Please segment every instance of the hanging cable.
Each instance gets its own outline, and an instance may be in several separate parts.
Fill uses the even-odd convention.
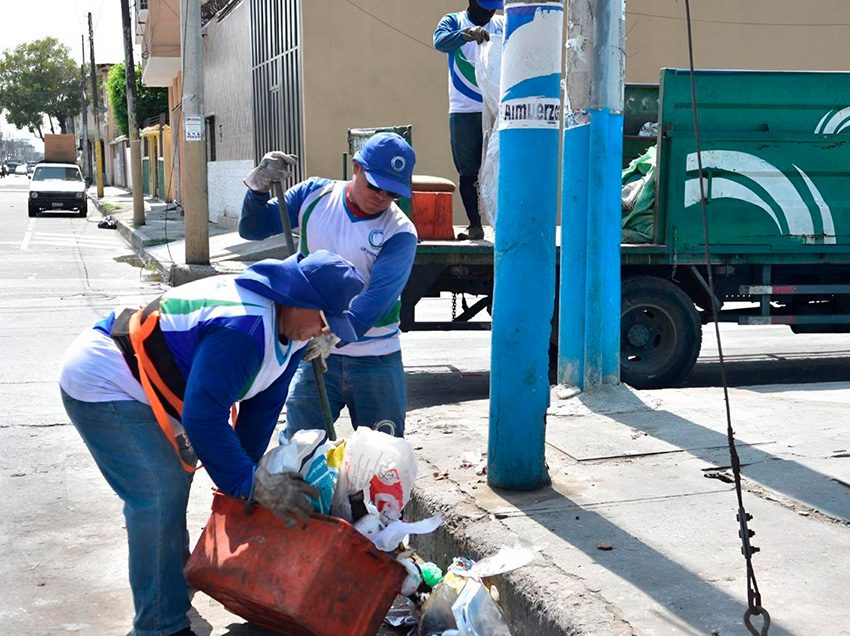
[[[741,482],[741,469],[740,460],[736,449],[731,417],[731,412],[727,378],[719,325],[718,306],[714,283],[709,242],[708,223],[704,177],[700,141],[693,46],[692,25],[690,9],[690,0],[685,0],[686,22],[687,28],[692,108],[702,216],[705,254],[705,262],[710,293],[711,308],[718,350],[720,374],[724,397],[727,427],[727,437],[738,505],[737,519],[739,523],[739,533],[742,543],[742,553],[746,561],[747,583],[747,609],[744,616],[744,625],[753,636],[767,636],[770,625],[770,614],[761,606],[761,598],[752,561],[752,555],[760,550],[751,544],[750,539],[755,533],[749,529],[748,522],[753,518],[744,509]],[[753,617],[762,617],[762,627],[760,631],[752,624]]]

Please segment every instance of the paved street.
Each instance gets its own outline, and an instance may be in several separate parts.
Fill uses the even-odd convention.
[[[162,290],[151,271],[143,268],[117,232],[97,229],[98,214],[93,207],[87,220],[60,213],[29,219],[26,214],[26,178],[12,176],[0,182],[0,326],[4,333],[6,365],[0,371],[0,390],[7,414],[0,426],[0,491],[5,495],[0,501],[0,622],[8,635],[27,636],[66,633],[94,636],[127,633],[132,613],[126,573],[126,551],[120,504],[104,482],[61,407],[55,378],[61,356],[71,339],[116,305],[144,303]],[[659,432],[646,423],[647,442],[627,438],[614,419],[596,418],[594,431],[580,431],[567,419],[555,417],[550,424],[550,462],[553,473],[572,475],[569,487],[533,500],[490,494],[477,504],[488,513],[508,516],[506,524],[518,533],[540,534],[545,524],[575,546],[583,545],[568,526],[573,513],[557,512],[567,499],[596,512],[587,517],[597,520],[585,543],[604,531],[623,547],[657,523],[659,512],[652,507],[638,520],[622,517],[623,506],[608,511],[598,501],[617,501],[622,484],[638,484],[647,474],[673,476],[676,464],[656,440],[685,449],[685,434],[700,434],[702,447],[689,461],[724,463],[715,434],[719,403],[713,331],[705,330],[703,355],[688,383],[694,390],[657,393],[668,404],[690,403],[693,415],[682,427]],[[410,395],[411,441],[425,446],[422,464],[456,472],[460,450],[486,446],[484,428],[489,377],[489,333],[419,333],[403,336]],[[821,400],[817,382],[850,380],[850,348],[844,335],[793,336],[787,328],[723,328],[733,384],[741,386],[799,382],[808,386],[777,389],[777,395],[793,395],[798,404],[811,403],[820,423],[829,415],[817,404],[841,393],[843,385],[831,384]],[[652,608],[671,605],[662,595],[643,600],[634,590],[652,587],[632,567],[608,563],[592,554],[574,550],[552,556],[569,572],[584,572],[592,587],[613,602],[622,602],[629,619],[646,629],[634,633],[657,634],[658,624],[670,619]],[[750,447],[744,459],[754,462],[752,480],[783,491],[784,509],[829,519],[822,527],[838,534],[847,516],[847,506],[834,496],[835,480],[816,494],[806,489],[821,460],[800,460],[798,489],[769,472],[774,456]],[[201,593],[195,595],[193,626],[201,636],[258,636],[269,633],[249,626]],[[692,582],[710,602],[722,603],[741,592],[722,580],[715,589],[700,577],[715,576],[709,563],[685,562],[680,566],[660,555],[666,548],[661,537],[654,563],[674,575],[686,570],[699,573]],[[774,422],[764,413],[753,444],[776,444],[776,440],[814,439],[797,420]],[[200,472],[193,487],[189,528],[194,542],[208,514],[211,482]],[[744,568],[734,548],[734,531],[730,540],[713,543],[711,549],[724,551],[723,565],[737,578]],[[670,528],[658,524],[657,535],[678,543],[696,531],[683,524]],[[720,483],[700,478],[663,494],[667,500]],[[605,457],[645,445],[652,460],[605,461]],[[767,568],[786,539],[778,530],[769,534],[772,558],[760,557]],[[426,316],[448,311],[449,299],[434,299],[420,309]],[[596,498],[576,474],[595,470]],[[699,399],[711,405],[711,422],[700,428]],[[684,611],[675,619],[698,626],[710,624]],[[478,423],[454,430],[462,409]],[[481,481],[463,478],[460,486],[471,494]],[[649,608],[637,611],[621,599],[635,597]],[[768,388],[740,394],[740,400],[771,394]],[[641,555],[641,543],[615,553]],[[701,634],[696,628],[679,627],[668,633]],[[729,518],[713,524],[726,534]],[[762,509],[758,519],[777,519]],[[823,446],[827,454],[842,449]],[[805,507],[787,502],[796,497]]]

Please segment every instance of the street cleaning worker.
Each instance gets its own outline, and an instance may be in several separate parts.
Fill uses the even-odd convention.
[[[312,343],[303,358],[307,361],[320,356],[326,366],[325,385],[334,421],[344,405],[348,407],[353,427],[364,426],[403,436],[407,398],[399,335],[400,295],[406,284],[416,252],[417,236],[414,225],[393,201],[411,195],[411,179],[416,153],[402,137],[393,133],[377,133],[353,157],[353,180],[340,182],[313,176],[285,191],[284,203],[292,228],[300,228],[299,252],[306,255],[323,248],[351,261],[366,283],[366,289],[351,305],[351,319],[357,337],[341,336],[342,343],[325,334]],[[244,180],[247,188],[238,228],[242,238],[258,240],[283,232],[278,200],[269,198],[272,181],[285,179],[297,159],[281,152],[270,152]],[[287,437],[302,429],[324,429],[324,423],[312,365],[304,361],[298,369],[286,405]]]
[[[123,501],[129,548],[129,571],[135,609],[133,636],[192,636],[187,615],[190,605],[183,569],[188,550],[186,512],[193,471],[199,459],[218,488],[226,494],[264,505],[290,525],[313,510],[309,500],[319,493],[296,474],[270,474],[259,465],[278,420],[291,380],[308,340],[325,332],[351,339],[355,336],[348,307],[363,287],[363,281],[350,262],[323,250],[309,256],[295,255],[283,261],[270,259],[255,264],[239,275],[215,276],[171,289],[142,309],[119,309],[81,334],[66,352],[60,371],[61,396],[66,410],[110,486]],[[234,430],[227,421],[236,402],[240,405]]]
[[[501,15],[495,15],[495,11],[503,8],[503,0],[470,0],[466,11],[447,14],[440,21],[433,35],[433,44],[436,49],[447,54],[448,61],[449,109],[450,141],[454,163],[459,175],[459,190],[469,222],[467,230],[457,236],[462,240],[479,240],[485,238],[479,209],[478,182],[482,159],[483,141],[482,119],[483,99],[476,80],[475,69],[479,45],[493,37],[503,37],[506,18]]]

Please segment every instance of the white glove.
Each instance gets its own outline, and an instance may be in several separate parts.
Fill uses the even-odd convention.
[[[326,360],[331,353],[336,344],[340,342],[340,338],[333,334],[323,334],[310,340],[304,351],[302,359],[306,361],[317,359],[319,360],[323,372],[327,372],[327,365]]]
[[[258,192],[269,192],[273,181],[283,181],[292,174],[292,167],[297,164],[297,156],[284,153],[280,151],[273,151],[264,155],[259,165],[248,174],[244,180],[245,184],[252,190]]]

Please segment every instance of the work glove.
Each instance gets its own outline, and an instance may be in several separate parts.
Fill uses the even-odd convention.
[[[316,487],[306,483],[298,472],[270,473],[261,463],[255,471],[253,493],[252,499],[270,510],[284,522],[287,527],[294,527],[299,519],[305,518],[314,510],[310,499],[318,499],[320,493]]]
[[[486,28],[479,26],[475,26],[464,29],[462,32],[463,39],[467,42],[476,41],[479,45],[490,40],[490,35]]]
[[[340,342],[340,338],[333,334],[323,334],[310,340],[305,349],[302,359],[308,361],[316,359],[320,361],[322,372],[327,372],[327,364],[326,360],[334,348],[336,344]]]
[[[259,165],[255,168],[245,177],[244,182],[250,189],[256,192],[269,192],[273,181],[283,181],[292,174],[292,167],[297,164],[297,156],[284,153],[280,151],[273,151],[265,154]]]

